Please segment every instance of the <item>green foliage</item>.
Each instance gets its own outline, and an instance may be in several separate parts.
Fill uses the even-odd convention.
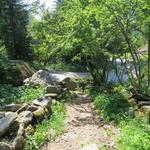
[[[39,150],[42,145],[48,140],[52,139],[63,131],[64,127],[65,108],[63,102],[54,102],[56,103],[52,103],[52,115],[49,120],[45,120],[40,124],[38,124],[33,135],[28,135],[27,137],[27,141],[24,150]],[[56,133],[51,133],[51,129]]]
[[[87,92],[85,91],[87,90],[91,87],[92,83],[92,79],[88,78],[81,78],[76,81],[76,82],[80,91],[81,89],[83,92]]]
[[[101,95],[96,97],[95,102],[94,100],[94,105],[95,103],[96,107],[100,109],[101,114],[105,119],[110,121],[114,120],[117,121],[123,117],[128,110],[129,110],[127,102],[125,101],[123,97],[118,94],[111,94],[105,95],[107,94],[103,94]]]
[[[138,118],[136,119],[122,121],[120,125],[121,129],[121,135],[119,136],[118,143],[118,149],[121,150],[149,150],[150,148],[150,129],[146,119]]]
[[[132,111],[127,101],[127,100],[123,94],[116,92],[108,93],[109,92],[105,93],[101,93],[97,95],[94,101],[94,103],[95,107],[99,110],[100,114],[104,117],[105,120],[110,121],[115,121],[117,123],[126,116],[131,115],[132,113]]]
[[[69,71],[69,72],[71,71],[76,72],[85,71],[85,67],[80,65],[81,64],[76,64],[61,62],[57,62],[53,64],[54,63],[50,63],[46,64],[44,62],[40,62],[40,63],[36,61],[32,62],[29,64],[36,70],[42,69],[46,69],[58,71]]]
[[[79,64],[73,64],[69,63],[69,64],[61,62],[60,63],[58,62],[57,64],[53,64],[48,66],[47,68],[57,70],[70,71],[78,72],[79,71],[85,71],[85,67],[84,67]]]
[[[37,43],[33,45],[36,54],[36,58],[39,62],[43,61],[46,63],[55,63],[59,61],[67,63],[78,63],[84,66],[91,74],[96,84],[106,83],[106,72],[112,69],[113,60],[120,58],[126,61],[124,65],[129,63],[131,60],[133,63],[134,76],[131,72],[130,68],[126,68],[125,70],[129,75],[131,79],[130,83],[140,92],[146,92],[142,83],[147,84],[147,72],[143,74],[139,53],[138,51],[141,46],[145,43],[148,32],[149,22],[149,0],[112,0],[108,1],[104,0],[99,1],[97,0],[89,0],[85,1],[77,0],[67,1],[69,0],[63,0],[60,4],[55,11],[43,11],[43,15],[41,20],[34,19],[32,24],[31,29],[34,39]],[[146,78],[142,78],[144,74]],[[147,68],[147,62],[145,66]]]
[[[12,103],[22,103],[26,102],[28,103],[34,99],[41,97],[44,95],[44,91],[45,91],[43,87],[29,87],[23,86],[15,87],[11,85],[9,85],[1,84],[0,87],[0,97],[1,105]]]

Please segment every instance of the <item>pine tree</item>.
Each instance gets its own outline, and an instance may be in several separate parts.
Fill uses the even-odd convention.
[[[0,5],[0,21],[1,19],[0,28],[0,39],[3,40],[5,46],[7,51],[8,57],[10,59],[24,59],[28,57],[29,56],[30,48],[30,41],[27,35],[27,26],[29,18],[28,19],[28,14],[27,5],[26,5],[21,1],[23,0],[1,0]]]

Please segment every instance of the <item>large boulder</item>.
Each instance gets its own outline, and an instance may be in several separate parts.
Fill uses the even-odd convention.
[[[43,70],[41,70],[37,71],[34,75],[33,73],[33,76],[25,80],[24,81],[25,84],[28,85],[45,85],[43,86],[48,85],[50,85],[52,82],[51,77],[47,71]]]
[[[67,77],[63,79],[59,82],[60,84],[60,86],[61,84],[63,88],[67,88],[69,90],[75,90],[77,87],[76,81],[75,83],[71,78]]]
[[[34,74],[34,70],[25,62],[20,60],[8,60],[7,63],[5,62],[5,66],[7,64],[7,67],[3,68],[5,69],[1,68],[0,67],[1,72],[0,77],[0,83],[4,83],[8,84],[7,83],[15,85],[22,85],[24,80],[27,78],[31,77]],[[0,59],[0,63],[3,63],[2,59],[1,61]]]
[[[15,120],[17,118],[17,114],[12,112],[7,112],[9,113],[5,113],[5,117],[1,118],[0,121],[0,136],[2,136],[7,130],[10,126]]]

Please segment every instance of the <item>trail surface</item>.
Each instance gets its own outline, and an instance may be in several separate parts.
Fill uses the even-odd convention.
[[[64,133],[56,138],[55,140],[50,142],[45,146],[44,150],[94,150],[98,150],[102,148],[100,147],[104,147],[108,150],[115,150],[116,148],[115,140],[117,136],[119,133],[119,129],[116,128],[112,125],[111,125],[104,123],[103,119],[99,117],[95,111],[92,106],[92,103],[90,102],[90,98],[85,95],[81,94],[78,94],[78,96],[74,103],[66,103],[67,117],[66,115],[65,125],[65,129]]]

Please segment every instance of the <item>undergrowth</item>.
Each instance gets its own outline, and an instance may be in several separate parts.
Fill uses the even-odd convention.
[[[130,109],[129,105],[125,98],[122,95],[115,93],[111,94],[102,94],[97,96],[94,102],[94,104],[99,111],[101,116],[106,120],[108,121],[112,121],[119,122],[119,120],[123,118],[123,117],[129,113]]]
[[[118,139],[118,150],[149,150],[150,148],[150,126],[148,124],[147,119],[141,118],[133,118],[135,119],[130,120],[132,119],[122,121],[119,126],[120,126],[121,130],[121,134]]]
[[[63,131],[64,127],[65,110],[65,107],[63,102],[54,102],[56,103],[52,103],[52,115],[49,120],[45,120],[41,123],[36,126],[38,127],[36,127],[33,135],[28,135],[27,138],[26,144],[24,150],[39,150],[42,145],[47,141],[52,139]]]
[[[45,89],[44,88],[40,86],[32,87],[21,86],[17,87],[11,86],[13,85],[0,84],[0,105],[2,105],[12,103],[22,103],[27,102],[27,103],[32,101],[32,100],[43,96],[44,95]]]

